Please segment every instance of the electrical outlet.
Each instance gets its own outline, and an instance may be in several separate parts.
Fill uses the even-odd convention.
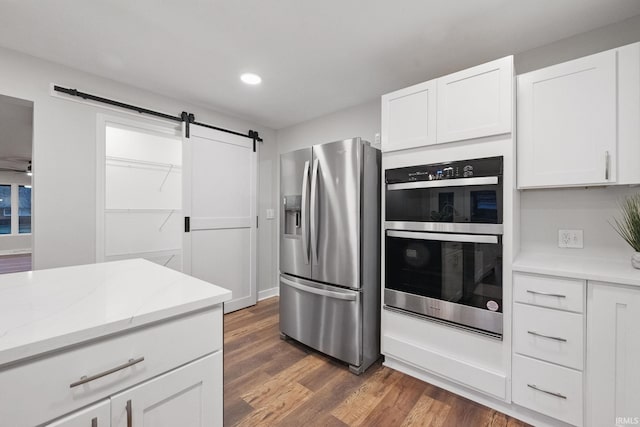
[[[583,248],[583,230],[567,230],[560,229],[558,232],[558,247],[563,248]]]
[[[274,209],[266,209],[266,219],[274,219],[275,214]]]

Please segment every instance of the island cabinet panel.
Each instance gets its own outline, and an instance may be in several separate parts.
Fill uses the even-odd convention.
[[[116,395],[111,398],[111,427],[150,427],[175,426],[198,427],[221,426],[223,422],[222,393],[222,385],[216,382],[216,378],[222,378],[222,351],[215,353]]]
[[[0,399],[0,421],[15,427],[37,425],[109,397],[123,390],[222,349],[222,311],[221,304],[207,310],[161,322],[155,324],[61,350],[0,370],[0,396],[11,396],[13,399]]]
[[[111,425],[110,414],[110,400],[105,400],[82,410],[79,410],[71,414],[51,423],[45,425],[45,427],[108,427]]]
[[[640,423],[640,342],[638,330],[640,323],[640,288],[615,285],[589,281],[587,299],[587,356],[588,388],[586,405],[587,409],[587,424],[594,427],[603,426],[632,425]]]

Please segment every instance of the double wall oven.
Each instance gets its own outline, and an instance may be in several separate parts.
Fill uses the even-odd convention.
[[[503,331],[502,241],[503,227],[503,157],[493,157],[386,170],[385,209],[385,279],[384,300],[385,308],[399,310],[436,319],[501,338]]]

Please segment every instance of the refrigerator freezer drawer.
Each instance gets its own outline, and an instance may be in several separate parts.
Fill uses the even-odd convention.
[[[300,342],[331,356],[344,361],[354,366],[359,366],[362,362],[362,323],[360,306],[361,302],[361,296],[360,292],[324,285],[310,281],[289,276],[280,275],[280,329],[282,333]]]

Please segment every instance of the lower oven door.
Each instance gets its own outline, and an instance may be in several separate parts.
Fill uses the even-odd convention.
[[[502,246],[501,237],[494,235],[454,234],[387,230],[385,241],[385,282],[384,303],[388,306],[436,318],[496,335],[502,335],[503,329]]]
[[[361,295],[358,291],[331,286],[287,275],[281,274],[280,279],[280,332],[300,342],[331,356],[346,362],[354,366],[360,366],[362,362],[362,322],[360,305]]]

